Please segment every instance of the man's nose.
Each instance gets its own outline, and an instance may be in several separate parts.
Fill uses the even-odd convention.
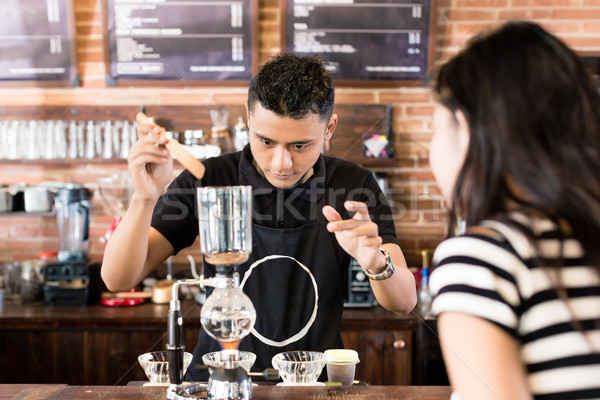
[[[276,172],[281,172],[288,171],[292,166],[292,160],[291,155],[287,148],[278,145],[275,149],[274,154],[272,160],[272,169]]]

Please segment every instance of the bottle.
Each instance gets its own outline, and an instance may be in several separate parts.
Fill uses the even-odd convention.
[[[431,293],[429,289],[429,259],[427,250],[421,251],[422,259],[421,282],[418,294],[418,311],[422,316],[426,316],[430,315],[432,299]]]
[[[243,117],[239,116],[238,121],[234,128],[234,135],[233,139],[235,148],[236,151],[241,151],[249,141],[248,128],[247,124],[244,121]]]

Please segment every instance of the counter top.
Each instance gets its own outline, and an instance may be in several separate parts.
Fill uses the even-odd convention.
[[[256,386],[254,390],[254,400],[265,400],[278,399],[301,400],[309,398],[315,400],[339,399],[348,398],[354,400],[389,399],[418,400],[450,400],[451,390],[448,386],[373,386],[327,387],[290,387]],[[12,398],[18,400],[67,399],[96,399],[105,397],[116,400],[123,399],[133,400],[140,399],[165,399],[166,388],[162,387],[108,386],[74,386],[52,385],[0,385],[0,395],[10,395],[12,389]]]
[[[63,327],[73,328],[82,327],[89,328],[128,327],[134,323],[149,327],[165,327],[169,308],[169,304],[160,304],[146,303],[141,305],[112,307],[100,305],[78,306],[48,306],[41,304],[4,304],[4,309],[0,311],[0,324],[6,327],[28,329],[55,329]],[[380,305],[372,308],[358,309],[344,309],[342,320],[342,329],[347,328],[362,327],[367,320],[371,328],[381,328],[392,327],[404,329],[410,329],[415,327],[418,321],[414,314],[402,315],[383,309]],[[191,300],[182,302],[182,311],[185,327],[200,328],[199,314],[201,309],[200,305]]]

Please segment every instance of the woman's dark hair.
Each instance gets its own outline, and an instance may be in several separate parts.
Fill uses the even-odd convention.
[[[257,101],[266,109],[271,111],[278,115],[299,119],[306,117],[310,114],[320,115],[322,121],[328,121],[332,114],[334,103],[334,88],[331,76],[326,70],[322,59],[310,56],[301,57],[290,53],[284,53],[273,57],[262,67],[258,74],[250,80],[248,94],[248,103],[249,111],[252,112]]]
[[[597,87],[578,56],[559,40],[537,25],[529,22],[511,22],[492,32],[477,37],[462,51],[440,68],[434,86],[439,102],[452,111],[461,111],[465,116],[470,129],[470,144],[452,196],[452,209],[466,220],[467,226],[476,225],[484,219],[507,213],[509,203],[525,212],[541,214],[556,222],[567,221],[569,234],[580,241],[589,264],[600,266],[600,252],[598,245],[600,234],[600,97]]]

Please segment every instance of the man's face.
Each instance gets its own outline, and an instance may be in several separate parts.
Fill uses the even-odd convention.
[[[301,119],[293,119],[289,117],[281,117],[270,111],[265,109],[257,102],[254,106],[254,110],[248,115],[249,139],[251,150],[255,161],[273,186],[281,188],[288,188],[297,183],[316,162],[326,140],[330,139],[337,122],[337,117],[334,113],[329,121],[321,121],[318,115],[313,114]]]

